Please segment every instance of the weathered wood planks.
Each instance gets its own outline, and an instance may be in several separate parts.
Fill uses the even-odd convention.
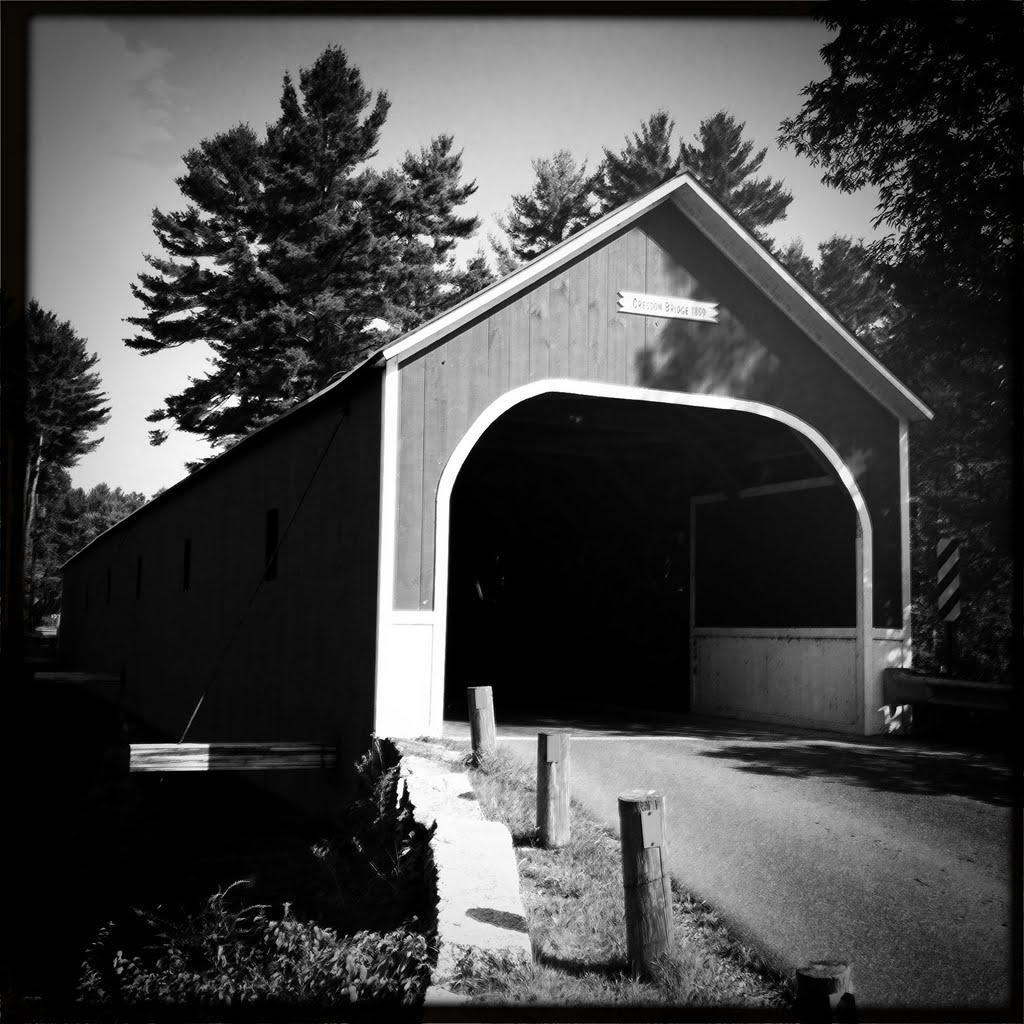
[[[35,682],[77,684],[108,683],[117,684],[122,682],[123,678],[120,674],[95,673],[76,671],[36,671],[33,675]]]
[[[240,742],[236,743],[139,743],[130,745],[129,771],[144,772],[234,770],[264,770],[334,768],[337,763],[337,747],[308,743],[271,743]]]

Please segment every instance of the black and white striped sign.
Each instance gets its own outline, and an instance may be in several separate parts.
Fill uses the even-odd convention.
[[[960,616],[961,609],[959,564],[960,552],[960,542],[947,538],[941,538],[937,545],[937,606],[940,619],[947,622],[955,622]]]

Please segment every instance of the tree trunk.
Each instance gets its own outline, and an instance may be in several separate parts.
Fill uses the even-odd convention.
[[[41,471],[43,444],[43,440],[41,436],[37,441],[34,454],[30,445],[25,484],[24,513],[24,565],[34,564],[33,547],[33,530],[36,512],[38,487]],[[27,612],[31,612],[30,607]]]

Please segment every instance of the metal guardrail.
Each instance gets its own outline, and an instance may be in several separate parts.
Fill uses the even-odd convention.
[[[884,700],[887,705],[929,704],[977,710],[1008,712],[1011,708],[1013,688],[1009,684],[979,682],[939,677],[919,675],[904,669],[890,669],[883,670],[883,690]]]

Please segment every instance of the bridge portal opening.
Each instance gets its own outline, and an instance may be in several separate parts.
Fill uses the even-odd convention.
[[[719,713],[737,714],[788,699],[786,657],[772,668],[772,653],[744,650],[744,638],[813,639],[813,633],[853,635],[856,623],[856,515],[849,495],[819,451],[793,428],[753,413],[558,393],[529,398],[499,417],[482,435],[460,470],[451,495],[445,689],[445,717],[465,717],[465,687],[491,684],[501,712],[569,716],[669,711],[707,710],[708,685],[717,695]],[[843,686],[855,695],[852,677]]]

